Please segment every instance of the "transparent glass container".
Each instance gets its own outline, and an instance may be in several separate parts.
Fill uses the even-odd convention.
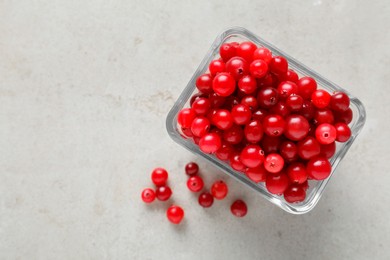
[[[366,113],[363,104],[346,90],[333,83],[274,46],[244,28],[234,27],[227,30],[218,35],[209,50],[185,88],[173,106],[168,115],[166,121],[167,130],[172,139],[176,142],[199,156],[204,158],[218,168],[230,176],[241,182],[245,186],[251,188],[266,199],[286,211],[293,214],[303,214],[308,212],[313,209],[318,202],[322,195],[326,186],[333,175],[338,165],[345,155],[360,132],[365,122]],[[208,63],[219,56],[219,47],[226,42],[240,42],[248,40],[253,42],[259,46],[263,46],[271,50],[274,55],[279,55],[285,57],[288,61],[289,67],[297,72],[300,77],[305,76],[309,76],[313,78],[317,81],[318,87],[326,90],[330,92],[338,91],[342,91],[348,94],[351,102],[350,107],[353,112],[353,120],[349,125],[351,129],[352,133],[350,140],[344,143],[337,143],[336,153],[330,160],[332,167],[331,175],[326,179],[322,181],[309,181],[309,187],[306,198],[303,202],[291,204],[285,201],[283,196],[279,196],[269,193],[266,189],[264,183],[254,183],[243,174],[232,169],[228,163],[220,160],[213,155],[203,153],[191,138],[186,138],[182,136],[177,124],[177,115],[180,110],[185,107],[189,107],[189,101],[192,95],[198,92],[195,85],[196,78],[208,70]]]

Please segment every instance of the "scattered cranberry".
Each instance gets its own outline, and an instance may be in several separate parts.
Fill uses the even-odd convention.
[[[198,200],[199,203],[202,207],[207,208],[211,207],[214,201],[214,198],[212,194],[208,192],[204,192],[200,194]]]
[[[167,210],[166,214],[169,221],[174,224],[180,224],[180,223],[184,217],[184,211],[180,206],[172,205]]]
[[[142,191],[141,196],[142,200],[146,203],[150,203],[154,201],[156,197],[155,191],[153,189],[149,188],[146,188]]]
[[[195,162],[191,162],[187,164],[186,163],[185,170],[186,174],[190,176],[193,176],[197,174],[199,170],[199,166]]]
[[[152,171],[151,178],[153,183],[157,186],[161,186],[165,185],[168,178],[168,172],[163,168],[156,168]]]
[[[198,192],[202,190],[204,186],[204,183],[201,177],[199,176],[193,176],[188,179],[187,184],[188,189],[193,192]]]
[[[235,200],[231,206],[231,210],[232,214],[236,216],[237,217],[243,217],[247,214],[248,208],[247,210],[247,206],[245,202],[241,200]]]
[[[166,186],[159,186],[161,187],[157,187],[156,192],[155,191],[157,199],[161,201],[165,201],[169,199],[171,197],[172,193],[170,187]]]
[[[215,199],[221,200],[225,198],[227,196],[228,192],[228,186],[221,180],[214,182],[211,188],[211,193]]]

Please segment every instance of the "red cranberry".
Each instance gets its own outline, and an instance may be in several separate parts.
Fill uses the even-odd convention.
[[[233,147],[228,143],[226,142],[222,142],[220,149],[218,149],[215,153],[216,157],[221,160],[225,161],[229,159],[232,155],[234,151]]]
[[[180,224],[180,223],[184,217],[184,211],[180,206],[172,205],[172,206],[168,208],[166,214],[169,221],[174,224]]]
[[[221,45],[220,50],[220,55],[223,60],[223,61],[227,62],[230,59],[236,55],[236,48],[232,45],[234,44],[229,43],[225,43]]]
[[[221,180],[217,180],[219,181],[214,182],[211,188],[211,193],[215,199],[221,200],[225,198],[227,196],[228,192],[228,186]]]
[[[258,107],[258,103],[256,98],[253,96],[244,96],[241,100],[240,104],[248,106],[251,111],[255,111]]]
[[[333,143],[336,139],[336,130],[334,126],[330,124],[325,123],[320,125],[316,128],[315,134],[317,141],[321,144],[328,144]]]
[[[250,120],[252,116],[252,114],[248,106],[240,104],[233,107],[231,113],[234,123],[238,125],[243,125],[247,124]]]
[[[289,109],[284,101],[279,101],[276,105],[270,108],[270,113],[280,115],[280,116],[285,117],[289,115],[290,114],[290,110]]]
[[[225,131],[224,131],[223,135],[223,139],[227,142],[231,144],[239,144],[242,140],[244,136],[244,133],[241,127],[236,125],[233,125],[233,126]]]
[[[232,75],[235,80],[239,80],[242,76],[247,75],[249,72],[249,66],[247,61],[240,57],[232,57],[226,64],[226,71]]]
[[[187,186],[190,191],[194,192],[198,192],[202,190],[204,186],[204,182],[203,182],[202,178],[196,175],[191,177],[187,180]]]
[[[251,62],[253,59],[253,55],[257,47],[255,44],[249,41],[245,41],[247,42],[242,42],[238,47],[237,52],[237,56],[238,56],[244,59],[248,62]]]
[[[305,136],[306,137],[309,131],[309,127],[310,127],[308,122],[303,116],[294,114],[287,117],[285,121],[285,126],[284,135],[291,140],[296,141],[302,140]]]
[[[286,59],[284,57],[280,56],[274,56],[271,61],[270,64],[270,71],[278,75],[283,75],[287,73],[288,67],[288,63]]]
[[[191,162],[187,164],[186,163],[185,170],[186,174],[190,176],[193,176],[197,174],[199,170],[199,166],[195,162]]]
[[[213,125],[222,130],[226,130],[232,127],[233,125],[233,118],[231,114],[228,110],[223,109],[219,109],[215,111],[211,118]]]
[[[247,210],[248,212],[247,206],[245,202],[241,200],[236,200],[231,206],[231,210],[232,214],[236,216],[237,217],[243,217],[247,214]]]
[[[352,122],[353,114],[353,113],[350,107],[346,111],[340,112],[336,112],[335,115],[335,122],[339,123],[343,123],[348,124]]]
[[[310,178],[316,180],[323,180],[327,178],[330,175],[331,171],[331,165],[327,158],[322,156],[316,156],[308,161],[306,167],[307,173]]]
[[[211,107],[211,103],[209,99],[208,98],[200,97],[193,102],[191,106],[194,112],[198,115],[206,115],[209,110]]]
[[[287,174],[290,179],[293,183],[303,184],[307,179],[307,174],[306,169],[304,164],[299,162],[294,162],[289,165],[287,169]]]
[[[261,141],[261,146],[265,152],[266,154],[278,152],[280,145],[282,141],[281,137],[276,137],[272,136],[264,135]]]
[[[320,154],[320,145],[317,140],[313,137],[311,136],[309,136],[302,140],[303,141],[298,142],[298,155],[303,159],[307,160],[312,158]]]
[[[156,196],[154,190],[150,188],[146,188],[142,191],[141,196],[142,200],[146,203],[150,203],[154,201]]]
[[[255,110],[252,114],[252,118],[255,120],[259,120],[257,121],[262,122],[264,119],[268,114],[267,110],[263,109],[259,109]]]
[[[284,141],[280,146],[280,153],[283,158],[287,161],[290,162],[296,160],[298,157],[298,149],[295,143],[290,141]]]
[[[185,108],[181,110],[180,111],[178,114],[178,118],[177,120],[180,126],[184,128],[190,128],[193,120],[195,119],[196,115],[195,111],[193,109],[187,108]]]
[[[255,92],[257,88],[257,83],[255,79],[251,76],[249,75],[245,75],[247,76],[243,76],[238,82],[238,88],[243,92],[246,94],[251,94]]]
[[[193,135],[190,128],[182,128],[181,126],[181,131],[185,138],[186,137],[193,137]]]
[[[211,107],[214,108],[218,108],[222,107],[225,103],[226,99],[224,97],[220,96],[216,93],[212,93],[211,95],[210,93],[209,99],[211,103]]]
[[[213,76],[217,75],[218,73],[225,72],[225,63],[223,61],[219,60],[214,60],[210,62],[209,67],[210,74]]]
[[[328,109],[319,109],[315,111],[314,118],[316,122],[316,124],[322,124],[324,123],[333,124],[334,120],[334,117],[332,111]]]
[[[300,114],[306,118],[307,120],[311,120],[314,116],[316,109],[312,103],[310,101],[306,100],[303,103],[302,110],[301,108]]]
[[[199,148],[205,153],[213,153],[217,151],[221,146],[221,139],[219,135],[214,133],[209,133],[205,135],[199,140]]]
[[[306,197],[306,193],[303,187],[302,187],[298,185],[290,185],[286,190],[284,193],[284,197],[287,202],[290,203],[296,203],[304,201]]]
[[[281,171],[283,172],[281,172],[277,174],[268,174],[266,180],[265,184],[267,189],[270,193],[279,195],[283,194],[289,185],[289,179],[285,172]]]
[[[295,112],[301,110],[303,106],[304,101],[302,97],[298,95],[291,95],[287,97],[286,101],[286,105],[290,110]]]
[[[198,90],[202,93],[211,93],[212,91],[212,83],[213,79],[211,75],[209,74],[203,74],[199,76],[196,81],[196,86]]]
[[[270,136],[281,136],[283,133],[285,129],[285,120],[279,115],[269,115],[268,117],[267,115],[263,121],[263,125],[264,133]]]
[[[275,88],[269,87],[265,87],[267,88],[260,89],[257,96],[258,103],[260,107],[265,108],[269,108],[277,104],[279,99],[277,90]]]
[[[252,120],[245,126],[244,130],[244,134],[247,141],[251,143],[256,143],[260,141],[262,139],[263,135],[263,129],[261,124],[260,121],[256,120]]]
[[[156,192],[155,191],[157,199],[161,201],[165,201],[169,199],[171,197],[172,193],[170,187],[166,186],[159,186],[161,187],[157,187]]]
[[[210,124],[209,120],[205,117],[196,117],[193,121],[191,125],[191,131],[195,137],[200,137],[204,136],[208,132],[210,128]]]
[[[246,168],[245,171],[246,176],[252,181],[256,183],[261,182],[265,182],[267,174],[267,172],[264,167],[265,166],[261,165],[255,168]]]
[[[330,158],[335,154],[336,148],[336,144],[337,143],[333,142],[329,144],[321,144],[321,148],[320,151],[321,155],[323,155],[327,158],[329,159]]]
[[[238,154],[233,154],[230,158],[229,163],[230,161],[230,165],[232,168],[233,169],[237,171],[242,172],[244,171],[246,167],[245,166],[241,161],[240,155],[237,153]]]
[[[252,76],[256,78],[261,78],[265,76],[268,72],[268,66],[266,62],[262,60],[258,59],[260,60],[254,60],[250,65],[249,69]]]
[[[241,162],[247,167],[251,168],[255,168],[259,166],[263,163],[264,159],[264,152],[259,145],[248,145],[241,151],[240,158]]]
[[[336,140],[339,142],[345,142],[349,140],[352,134],[350,129],[348,125],[343,123],[339,123],[335,124],[335,127],[337,134]]]
[[[202,207],[207,208],[211,207],[214,201],[214,197],[208,192],[204,192],[200,194],[198,200],[199,203]]]
[[[275,153],[272,153],[267,155],[264,162],[264,166],[267,171],[271,173],[278,173],[283,169],[284,165],[284,159],[279,154]]]
[[[229,96],[230,95],[234,92],[236,87],[236,83],[234,79],[230,74],[226,73],[221,73],[214,77],[212,87],[213,85],[213,90],[219,95],[223,97]]]
[[[262,60],[266,62],[267,64],[271,64],[270,63],[272,59],[272,52],[268,49],[264,47],[260,47],[256,49],[253,54],[253,60]]]
[[[285,79],[288,81],[289,81],[293,82],[297,84],[299,79],[298,74],[293,70],[292,69],[288,69],[288,71],[287,71]]]
[[[311,97],[313,105],[318,108],[324,108],[328,106],[330,102],[331,97],[329,93],[327,91],[320,89],[318,89],[312,93],[312,97]]]
[[[163,168],[156,168],[152,171],[151,178],[153,183],[157,186],[162,186],[166,184],[168,177],[168,172]]]
[[[349,107],[350,103],[350,99],[349,98],[345,93],[341,92],[336,92],[331,96],[330,105],[331,109],[335,111],[339,111],[342,112],[346,111]]]
[[[309,77],[303,77],[301,78],[300,78],[297,84],[298,86],[298,94],[304,98],[305,99],[310,99],[312,95],[313,92],[317,90],[317,84],[315,80],[313,78]]]
[[[200,93],[197,93],[193,95],[192,96],[190,99],[190,105],[192,109],[193,104],[197,99],[202,98],[208,98],[208,94],[202,93],[198,92]]]
[[[288,81],[282,81],[278,86],[277,90],[280,98],[285,99],[291,95],[299,93],[298,92],[298,87],[294,82]]]

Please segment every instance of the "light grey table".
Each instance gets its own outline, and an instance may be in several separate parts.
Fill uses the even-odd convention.
[[[75,1],[7,1],[0,2],[0,259],[389,259],[390,224],[389,187],[389,125],[390,9],[386,1],[211,1]],[[340,166],[317,207],[310,214],[295,216],[284,212],[188,152],[171,141],[165,130],[165,116],[189,79],[217,34],[225,27],[238,25],[248,28],[351,92],[364,102],[368,115],[365,128]],[[181,204],[186,209],[186,221],[180,226],[170,225],[165,218],[165,208],[169,205],[163,203],[146,206],[139,199],[141,188],[150,186],[149,173],[154,166],[165,166],[170,172],[170,183],[174,190],[173,202]],[[231,187],[230,197],[207,210],[199,208],[195,197],[186,190],[183,165],[190,160],[197,160],[207,181],[223,177]],[[245,219],[234,218],[229,211],[229,204],[237,197],[245,198],[250,211]]]

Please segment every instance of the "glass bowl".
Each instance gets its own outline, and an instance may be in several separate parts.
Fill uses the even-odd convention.
[[[230,28],[218,35],[214,42],[187,85],[173,106],[168,115],[166,121],[167,130],[172,139],[179,144],[196,154],[204,158],[218,168],[230,176],[238,180],[246,186],[251,188],[266,199],[286,211],[293,214],[303,214],[308,212],[313,209],[320,199],[327,184],[334,173],[338,165],[349,149],[364,125],[366,116],[365,109],[361,101],[356,98],[348,92],[307,67],[298,61],[244,28],[235,27]],[[209,62],[218,56],[221,44],[234,41],[239,42],[246,41],[250,40],[259,46],[263,46],[271,50],[274,55],[279,55],[285,57],[288,61],[289,67],[296,71],[299,76],[310,76],[316,80],[319,88],[323,88],[331,93],[335,91],[342,91],[348,94],[350,98],[350,107],[353,112],[353,120],[349,125],[352,132],[351,138],[346,143],[337,143],[336,152],[334,156],[329,160],[332,165],[332,171],[330,175],[327,179],[320,181],[309,181],[309,187],[306,198],[303,202],[291,204],[285,201],[283,196],[279,196],[269,193],[266,189],[264,183],[256,183],[247,178],[246,175],[232,169],[228,163],[220,160],[211,154],[206,154],[201,151],[197,145],[193,143],[192,139],[183,137],[177,125],[177,115],[180,110],[185,107],[189,107],[189,101],[192,95],[198,91],[195,85],[196,78],[207,71]]]

